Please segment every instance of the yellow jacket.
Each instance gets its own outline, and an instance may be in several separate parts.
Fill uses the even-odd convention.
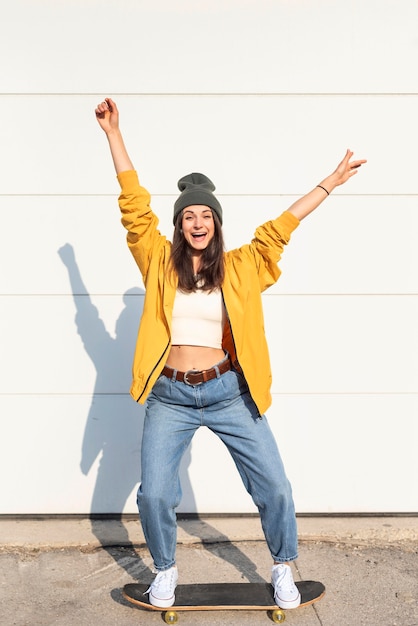
[[[258,227],[251,243],[225,253],[225,277],[222,290],[228,321],[224,329],[223,346],[229,353],[234,362],[238,362],[260,414],[264,413],[271,404],[270,388],[272,379],[269,355],[264,329],[261,292],[276,282],[281,273],[277,265],[284,247],[300,221],[286,210],[281,216]],[[167,272],[172,245],[158,230],[158,219],[150,208],[150,195],[139,183],[136,170],[121,172],[118,177],[121,188],[119,203],[122,214],[122,223],[127,230],[127,243],[142,274],[146,291],[143,312],[139,328],[133,363],[133,380],[130,393],[137,402],[144,403],[166,361],[171,343],[171,318],[177,283],[175,276]]]

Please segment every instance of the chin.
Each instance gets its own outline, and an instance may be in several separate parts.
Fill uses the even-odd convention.
[[[191,248],[196,251],[202,250],[200,251],[202,251],[206,249],[209,243],[209,242],[204,241],[206,242],[197,243],[193,241],[191,242],[189,241],[188,243]]]

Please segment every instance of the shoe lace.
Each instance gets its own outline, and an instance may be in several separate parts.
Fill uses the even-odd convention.
[[[144,593],[149,593],[152,587],[154,591],[158,590],[164,592],[170,590],[173,584],[174,572],[173,568],[168,570],[162,571],[159,572],[147,591]]]
[[[283,572],[280,572],[275,585],[276,589],[279,589],[285,592],[293,593],[297,592],[297,588],[293,580],[291,573],[287,568],[283,568]]]

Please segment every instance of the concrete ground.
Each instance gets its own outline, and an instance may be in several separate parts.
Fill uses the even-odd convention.
[[[130,581],[150,582],[152,564],[137,520],[111,521],[95,521],[65,518],[37,520],[0,518],[0,574],[1,624],[5,626],[114,626],[154,625],[163,624],[161,612],[147,612],[129,605],[121,595],[122,586]],[[286,623],[290,626],[342,626],[354,624],[364,626],[418,626],[418,517],[324,518],[298,518],[300,545],[300,558],[293,564],[295,579],[320,579],[327,588],[325,597],[318,604],[286,612]],[[238,517],[179,521],[178,546],[178,563],[181,583],[196,582],[256,582],[269,579],[271,563],[264,541],[258,518]],[[241,624],[251,626],[272,623],[265,612],[186,612],[179,614],[179,624],[210,626]]]

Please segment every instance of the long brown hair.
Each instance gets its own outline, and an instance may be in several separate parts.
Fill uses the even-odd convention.
[[[170,263],[171,269],[175,271],[178,277],[178,287],[181,291],[188,292],[196,291],[197,288],[207,291],[211,291],[221,287],[224,279],[224,242],[221,223],[216,213],[212,211],[214,223],[214,235],[207,247],[202,253],[199,273],[196,277],[193,272],[192,249],[187,242],[183,234],[181,227],[182,223],[183,211],[180,211],[175,223],[171,253]]]

